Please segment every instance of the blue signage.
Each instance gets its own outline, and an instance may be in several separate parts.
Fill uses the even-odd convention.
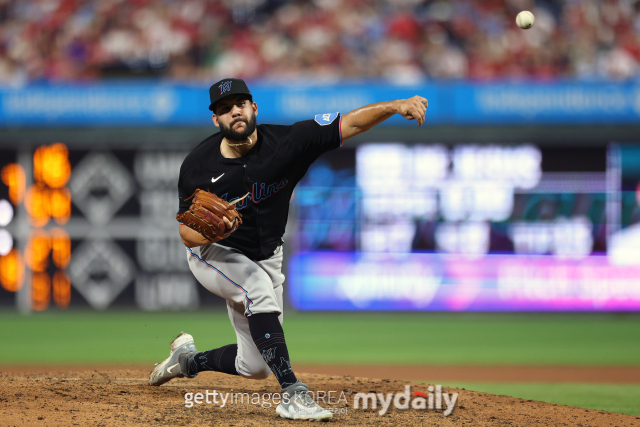
[[[429,99],[429,108],[424,125],[523,124],[640,123],[640,83],[510,83],[486,84],[459,82],[455,83],[429,83],[417,86],[394,86],[387,84],[341,84],[330,86],[269,85],[262,83],[249,84],[258,107],[259,122],[286,124],[305,119],[313,119],[318,113],[339,111],[344,114],[363,105],[419,95]],[[148,81],[143,83],[133,82],[51,85],[29,85],[19,88],[0,88],[0,127],[40,126],[205,126],[211,124],[211,114],[209,110],[208,87],[199,85],[175,84]],[[383,124],[387,125],[416,125],[397,114]]]

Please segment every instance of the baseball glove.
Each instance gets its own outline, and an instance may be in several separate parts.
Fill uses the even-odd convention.
[[[185,200],[193,199],[189,210],[183,213],[177,213],[176,218],[179,222],[198,232],[206,239],[215,242],[224,239],[237,229],[242,222],[242,216],[237,210],[235,204],[243,198],[230,203],[207,191],[197,189],[192,196]],[[228,229],[223,219],[225,217],[233,224],[232,228]]]

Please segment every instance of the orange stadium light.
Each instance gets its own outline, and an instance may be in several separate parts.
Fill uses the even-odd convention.
[[[25,200],[25,206],[28,213],[28,221],[35,227],[41,227],[47,224],[51,215],[50,190],[42,184],[35,184],[30,186],[26,193]]]
[[[45,146],[40,146],[34,151],[33,158],[33,174],[34,178],[37,183],[44,183],[44,152],[47,147]]]
[[[66,188],[58,188],[56,189],[50,190],[50,213],[58,224],[62,225],[68,222],[71,214],[71,192]]]
[[[49,146],[41,146],[35,150],[33,160],[34,179],[39,183],[43,183],[52,188],[59,188],[64,187],[70,178],[71,174],[71,166],[68,159],[68,149],[63,143],[56,143]]]
[[[14,248],[6,256],[0,256],[0,285],[6,290],[10,292],[15,292],[22,288],[24,277],[24,263],[20,251]]]
[[[49,264],[49,255],[51,251],[51,238],[45,231],[39,230],[35,230],[30,236],[25,249],[25,261],[27,266],[34,272],[44,272]]]
[[[56,271],[53,276],[52,284],[53,292],[53,299],[56,305],[60,308],[66,308],[69,306],[71,297],[71,283],[69,277],[62,271]]]
[[[38,311],[43,311],[49,306],[51,297],[51,280],[48,274],[43,272],[35,272],[31,278],[31,295],[32,309]]]
[[[4,166],[0,172],[0,178],[4,184],[8,187],[8,195],[11,202],[15,205],[17,205],[21,203],[24,197],[26,184],[26,177],[23,167],[16,163],[11,163]]]
[[[63,229],[57,227],[50,229],[52,258],[54,263],[58,268],[62,269],[66,268],[70,261],[71,253],[71,244],[69,234]]]

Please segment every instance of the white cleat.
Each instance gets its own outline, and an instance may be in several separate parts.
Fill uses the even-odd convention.
[[[290,419],[299,420],[327,421],[333,418],[333,413],[323,408],[313,401],[308,392],[308,386],[300,381],[282,390],[283,394],[282,396],[283,400],[276,408],[276,412],[280,417]]]
[[[156,365],[149,378],[149,385],[158,386],[167,382],[176,377],[185,377],[192,378],[198,375],[188,375],[188,355],[197,353],[192,335],[182,332],[170,343],[170,356],[162,362]]]

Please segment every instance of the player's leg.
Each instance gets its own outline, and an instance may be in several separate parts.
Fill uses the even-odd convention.
[[[211,292],[225,299],[230,303],[242,307],[242,312],[249,311],[255,302],[258,306],[267,306],[269,310],[279,310],[274,295],[264,295],[262,288],[273,291],[272,284],[267,274],[255,263],[239,252],[215,244],[186,250],[190,269],[198,281]],[[195,377],[201,370],[214,370],[231,374],[239,374],[235,368],[235,360],[237,356],[237,344],[232,344],[206,352],[198,353],[191,335],[182,333],[171,344],[169,357],[157,365],[150,375],[149,385],[159,385],[177,377]],[[251,284],[250,293],[246,285],[240,285],[241,282]]]
[[[277,300],[280,310],[280,315],[275,319],[272,313],[255,313],[248,318],[249,327],[252,337],[261,356],[267,363],[278,379],[282,388],[282,401],[276,409],[277,414],[284,418],[295,419],[328,420],[333,416],[331,412],[320,407],[309,395],[309,389],[307,385],[296,379],[292,369],[282,326],[284,309],[283,298],[283,288],[284,276],[281,271],[282,265],[282,247],[278,247],[273,257],[258,263],[269,276],[273,282]]]
[[[237,336],[237,343],[190,356],[188,373],[192,375],[202,371],[212,370],[234,374],[253,379],[265,379],[272,371],[258,350],[252,336],[250,328],[250,314],[263,316],[267,314],[275,319],[277,327],[281,329],[282,313],[282,285],[285,276],[281,273],[282,259],[282,251],[279,247],[270,259],[258,262],[252,261],[236,251],[227,249],[212,251],[205,251],[199,254],[205,263],[200,262],[196,264],[191,261],[192,271],[201,283],[211,291],[227,299],[228,314]],[[296,382],[295,376],[285,375],[290,383]],[[279,352],[288,361],[286,348]],[[220,282],[221,272],[228,280]],[[242,295],[237,292],[238,288],[243,288]],[[279,334],[279,341],[283,341],[282,333]],[[216,274],[212,276],[213,269]]]
[[[228,315],[237,337],[237,344],[230,344],[223,347],[194,354],[189,357],[188,372],[192,375],[204,371],[213,371],[222,372],[233,375],[240,375],[246,378],[255,379],[265,379],[271,374],[271,370],[258,351],[251,336],[248,319],[245,315],[245,305],[227,301]],[[277,300],[282,301],[282,286],[275,290]],[[281,313],[280,322],[282,317]]]
[[[283,400],[275,410],[282,418],[299,419],[328,420],[332,418],[332,413],[317,405],[309,395],[307,385],[296,379],[292,370],[282,328],[284,307],[283,302],[283,285],[284,277],[280,271],[282,259],[277,257],[268,259],[266,263],[262,261],[258,263],[269,275],[276,286],[273,291],[281,314],[271,313],[255,313],[247,317],[244,305],[228,303],[229,315],[237,336],[238,348],[238,355],[236,361],[236,369],[239,374],[247,378],[258,379],[268,378],[272,370],[281,384]],[[277,359],[278,364],[269,363]],[[274,346],[272,341],[276,341]]]
[[[239,252],[217,245],[189,250],[189,266],[195,277],[209,290],[227,300],[229,316],[237,336],[237,346],[230,345],[202,353],[191,353],[183,375],[197,375],[196,370],[218,370],[222,372],[233,373],[231,362],[235,350],[235,372],[247,378],[264,379],[273,371],[281,385],[285,399],[276,409],[279,415],[284,418],[326,420],[332,418],[332,413],[323,409],[312,400],[308,393],[308,387],[297,379],[292,371],[282,327],[283,297],[282,250],[280,246],[270,259],[254,263]],[[198,360],[204,356],[215,363],[198,364]]]
[[[256,346],[251,334],[250,325],[250,318],[245,315],[245,305],[228,303],[229,318],[236,333],[238,346],[238,353],[235,363],[235,367],[238,373],[245,378],[256,379],[264,379],[270,376],[272,371],[269,366],[265,361],[261,353]],[[282,301],[282,287],[274,288],[275,300],[279,302],[279,307]],[[277,320],[282,321],[282,313]]]
[[[269,367],[276,377],[283,389],[297,382],[297,379],[291,367],[289,355],[282,326],[283,316],[283,285],[285,277],[282,271],[283,254],[282,245],[276,249],[272,257],[262,261],[258,261],[257,265],[265,272],[272,284],[277,307],[261,307],[259,311],[254,309],[247,319],[250,336],[259,355]],[[251,350],[251,356],[256,354]]]
[[[149,383],[155,384],[165,382],[175,377],[195,377],[199,372],[210,370],[257,379],[266,378],[271,372],[269,367],[262,358],[253,341],[246,316],[254,312],[261,313],[270,313],[277,319],[281,312],[282,298],[281,289],[274,290],[274,286],[280,287],[285,278],[280,271],[282,262],[282,252],[280,248],[273,254],[277,259],[270,262],[269,265],[277,266],[277,272],[271,268],[273,279],[260,264],[250,260],[238,251],[214,244],[209,246],[194,248],[187,251],[190,269],[199,282],[213,293],[227,300],[229,316],[238,338],[237,344],[231,344],[215,349],[203,352],[191,351],[185,364],[181,363],[179,370],[156,372],[168,366],[163,361],[151,376],[157,378]],[[288,382],[296,382],[295,376],[288,375]],[[172,353],[171,357],[176,358]]]
[[[235,367],[238,374],[247,378],[258,379],[266,378],[270,371],[274,373],[283,389],[296,383],[297,379],[292,369],[281,323],[282,319],[282,287],[284,276],[281,271],[283,256],[282,247],[278,247],[272,256],[266,260],[255,262],[237,251],[218,245],[212,245],[204,247],[190,249],[189,263],[191,270],[197,279],[209,290],[227,300],[230,319],[237,336],[237,347],[227,346],[190,356],[187,374],[194,375],[203,370],[217,370],[222,372],[233,373],[231,362],[236,351]]]
[[[274,373],[280,383],[283,393],[287,398],[277,408],[278,415],[286,418],[323,420],[332,418],[332,414],[318,406],[309,396],[308,387],[297,379],[292,369],[282,327],[283,312],[282,287],[284,276],[281,271],[283,254],[280,246],[270,259],[254,263],[239,252],[217,245],[189,249],[189,264],[191,270],[200,283],[212,292],[228,300],[228,312],[238,340],[236,346],[230,345],[202,353],[190,352],[181,355],[180,373],[167,374],[166,370],[156,376],[165,382],[176,376],[195,376],[201,370],[216,370],[234,374],[231,362],[235,351],[235,372],[247,378],[260,379],[268,377],[270,372]],[[172,353],[169,359],[176,356]]]
[[[200,372],[207,371],[213,371],[225,373],[231,375],[239,375],[236,368],[236,359],[238,351],[238,344],[229,344],[222,347],[189,355],[187,365],[187,373],[190,375],[196,375]]]

